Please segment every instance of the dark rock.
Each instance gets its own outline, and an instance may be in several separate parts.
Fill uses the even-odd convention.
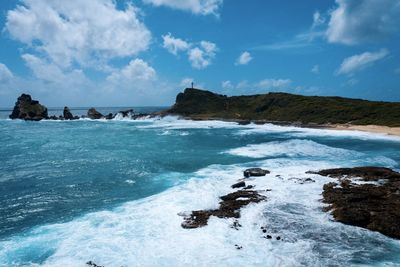
[[[236,122],[240,125],[248,125],[252,122],[249,120],[243,120]]]
[[[377,231],[387,236],[400,239],[400,173],[387,168],[375,167],[358,167],[355,168],[328,169],[313,173],[334,178],[338,178],[339,182],[332,182],[324,185],[323,190],[323,201],[330,205],[324,210],[331,211],[335,220],[347,224],[362,227],[373,231]],[[376,182],[359,184],[352,183],[351,178],[357,178],[364,182]]]
[[[236,244],[235,245],[236,249],[240,250],[240,249],[244,248],[243,247]]]
[[[90,108],[87,113],[87,117],[91,119],[100,119],[104,117],[103,115],[94,108]]]
[[[50,120],[58,120],[59,118],[57,116],[53,115],[48,118]]]
[[[74,120],[74,117],[70,111],[70,109],[69,108],[65,106],[63,112],[63,116],[65,120]]]
[[[134,114],[134,110],[132,109],[128,109],[130,110],[120,111],[117,113],[119,114],[123,117],[121,118],[132,118]]]
[[[219,218],[240,218],[240,209],[245,206],[251,203],[258,203],[266,199],[265,197],[259,194],[255,191],[247,191],[241,190],[236,192],[220,197],[221,200],[219,208],[214,210],[205,210],[193,211],[189,216],[185,217],[184,222],[180,225],[184,228],[188,229],[201,227],[207,225],[210,216],[215,216]]]
[[[111,113],[110,113],[104,117],[106,118],[104,119],[110,120],[114,118],[113,114]]]
[[[270,173],[270,171],[259,168],[249,168],[244,171],[244,176],[247,178],[253,176],[265,176],[265,175]]]
[[[245,190],[249,190],[255,187],[254,185],[249,185],[243,188]]]
[[[268,239],[272,239],[272,236],[271,235],[267,235],[266,238]]]
[[[103,266],[98,265],[92,261],[88,261],[87,263],[86,261],[86,265],[94,267],[105,267]]]
[[[242,226],[239,222],[238,220],[235,220],[232,225],[231,228],[238,230],[239,230],[240,226],[241,228]]]
[[[281,238],[282,237],[278,236],[277,235],[276,240],[281,240]]]
[[[231,186],[231,188],[236,188],[245,187],[246,185],[244,181],[243,181],[236,183]]]
[[[27,94],[23,94],[18,98],[11,115],[9,117],[12,119],[21,119],[28,120],[37,121],[48,118],[48,111],[46,107],[42,105],[37,101],[36,100],[32,100],[31,96]]]
[[[78,116],[74,116],[74,120],[79,120],[81,118]]]
[[[265,233],[268,231],[265,229],[263,229],[262,232]]]

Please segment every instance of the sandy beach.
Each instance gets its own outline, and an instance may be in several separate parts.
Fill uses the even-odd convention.
[[[336,125],[332,125],[328,127],[337,130],[352,130],[363,131],[368,132],[385,134],[390,135],[400,136],[400,127],[393,127],[374,125],[359,125],[343,124],[340,124]]]

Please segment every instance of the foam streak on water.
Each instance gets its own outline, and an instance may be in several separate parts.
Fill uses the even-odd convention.
[[[330,178],[307,174],[306,171],[342,166],[379,165],[398,169],[400,144],[396,139],[370,135],[350,133],[347,135],[323,132],[318,136],[318,131],[305,135],[305,129],[280,128],[278,126],[239,126],[231,123],[178,121],[174,118],[162,120],[149,119],[141,122],[103,122],[88,121],[60,124],[80,133],[79,142],[84,136],[96,136],[100,130],[110,139],[104,144],[90,140],[75,146],[57,139],[40,146],[44,153],[55,147],[60,151],[68,151],[75,156],[70,159],[71,166],[52,158],[71,175],[44,178],[44,174],[55,168],[47,169],[39,162],[30,170],[31,165],[14,172],[12,160],[7,161],[8,174],[1,174],[3,186],[10,186],[10,181],[31,175],[31,180],[21,180],[35,184],[35,179],[42,177],[41,187],[49,186],[42,191],[19,193],[21,199],[8,202],[8,214],[18,208],[10,205],[24,205],[23,198],[33,201],[34,195],[46,203],[47,212],[54,212],[59,202],[56,198],[66,190],[82,193],[82,196],[70,199],[73,205],[66,205],[69,209],[78,210],[64,220],[45,217],[42,220],[49,223],[33,222],[23,230],[5,234],[0,243],[0,266],[84,266],[90,260],[102,266],[398,266],[400,264],[400,242],[367,230],[334,222],[330,215],[322,211],[324,204],[321,201],[322,186],[332,180]],[[239,230],[230,227],[234,219],[211,218],[207,227],[188,230],[180,226],[183,218],[177,214],[193,210],[217,208],[220,196],[235,191],[229,187],[241,178],[245,167],[262,167],[272,172],[266,176],[248,180],[247,183],[255,185],[257,190],[271,189],[271,191],[260,191],[268,200],[258,204],[252,204],[242,210]],[[79,203],[85,192],[78,191],[88,183],[94,188],[86,192],[96,201],[122,195],[126,196],[111,203],[94,206],[92,211],[83,208],[91,202]],[[64,187],[55,192],[54,198],[44,198],[47,190],[55,190],[57,182],[67,180]],[[25,130],[13,122],[1,122],[16,132]],[[1,138],[8,138],[8,146],[15,147],[12,137],[1,131]],[[50,123],[40,123],[52,133],[58,132]],[[107,170],[95,165],[98,160],[106,164]],[[301,183],[302,179],[312,178],[314,183]],[[35,136],[26,144],[40,142]],[[37,158],[46,160],[40,149]],[[265,235],[260,229],[261,226],[268,228]],[[92,153],[95,146],[103,148]],[[80,174],[80,179],[73,180],[72,177]],[[266,234],[272,235],[273,239],[264,238]],[[41,131],[35,125],[31,131]],[[101,172],[93,172],[93,168],[100,168]],[[20,159],[17,152],[11,156]],[[104,179],[96,180],[103,173]],[[238,251],[235,245],[244,247]],[[83,164],[79,163],[85,159],[89,161]],[[20,211],[21,216],[29,216]]]

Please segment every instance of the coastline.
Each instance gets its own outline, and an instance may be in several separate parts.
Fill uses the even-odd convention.
[[[362,125],[342,124],[337,124],[333,125],[329,125],[325,127],[328,129],[337,130],[343,130],[360,131],[372,133],[384,134],[394,136],[400,136],[400,127],[392,127],[376,125]]]

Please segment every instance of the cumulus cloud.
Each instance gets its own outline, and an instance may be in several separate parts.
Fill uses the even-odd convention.
[[[209,66],[214,58],[217,50],[217,46],[213,43],[206,41],[202,41],[201,40],[200,47],[195,47],[189,50],[188,54],[189,56],[189,61],[190,61],[193,68],[199,69],[203,69]]]
[[[255,86],[261,89],[273,89],[287,87],[292,81],[289,79],[265,79],[255,84]]]
[[[314,65],[312,69],[311,68],[311,72],[315,74],[319,74],[320,71],[319,66],[320,65]]]
[[[225,82],[224,80],[221,84],[221,86],[222,88],[227,90],[232,89],[234,88],[233,83],[232,85],[231,81],[227,80]]]
[[[116,83],[121,83],[135,81],[148,81],[156,79],[156,71],[146,62],[141,59],[135,59],[131,60],[129,64],[123,68],[115,71],[107,77],[108,81]]]
[[[334,43],[341,43],[349,45],[359,44],[365,42],[378,41],[386,37],[399,29],[400,21],[400,0],[336,0],[337,8],[332,11],[326,35],[329,42]]]
[[[151,4],[155,6],[164,6],[179,10],[188,11],[194,14],[199,15],[218,15],[219,10],[223,3],[223,0],[143,0],[143,2],[147,4]]]
[[[242,53],[236,61],[235,65],[246,65],[253,59],[250,53],[246,51]]]
[[[7,66],[1,63],[0,64],[0,82],[4,83],[9,81],[14,77],[11,71],[9,70]]]
[[[163,40],[163,47],[169,51],[171,53],[175,55],[180,51],[185,51],[189,49],[190,45],[189,43],[179,38],[174,38],[170,33],[167,34],[162,36]]]
[[[68,67],[74,63],[85,65],[92,61],[105,60],[115,57],[124,57],[137,55],[139,52],[147,50],[151,39],[151,33],[139,19],[137,9],[131,5],[127,5],[126,9],[122,10],[117,9],[115,1],[109,0],[92,1],[70,0],[66,1],[56,0],[22,0],[20,5],[7,13],[6,29],[12,38],[32,47],[39,53],[43,54],[56,64],[63,67]]]
[[[199,43],[191,43],[181,39],[173,37],[169,32],[167,35],[163,35],[162,37],[164,41],[163,43],[163,47],[172,54],[177,55],[181,51],[185,51],[188,55],[188,59],[194,69],[203,69],[207,67],[212,64],[212,61],[215,57],[216,53],[218,49],[215,43],[209,42],[204,40]]]
[[[313,29],[318,27],[324,24],[325,24],[326,20],[324,16],[318,11],[316,11],[315,13],[314,11],[313,18],[313,23],[311,28]]]
[[[389,53],[390,52],[386,49],[381,49],[380,51],[374,52],[365,52],[361,54],[352,56],[345,59],[344,59],[339,68],[337,71],[337,74],[352,74],[355,72],[360,71],[366,68],[371,66],[376,62],[386,57]]]

